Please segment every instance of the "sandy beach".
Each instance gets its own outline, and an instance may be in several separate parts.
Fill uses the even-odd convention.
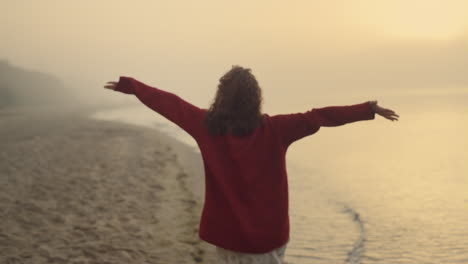
[[[201,163],[184,146],[156,130],[114,122],[89,119],[87,111],[37,111],[29,109],[0,110],[0,263],[213,263],[213,247],[198,238],[198,226],[202,203],[199,190],[203,183]]]

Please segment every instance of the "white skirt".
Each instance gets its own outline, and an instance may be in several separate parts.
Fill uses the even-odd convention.
[[[266,253],[260,254],[241,253],[224,249],[216,246],[216,253],[218,261],[217,264],[286,264],[284,261],[285,252],[287,244],[281,247]]]

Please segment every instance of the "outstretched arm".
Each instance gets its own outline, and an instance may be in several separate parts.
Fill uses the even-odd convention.
[[[319,127],[337,126],[357,121],[364,120],[374,119],[374,114],[379,115],[389,120],[394,121],[398,120],[398,115],[392,110],[384,108],[378,105],[376,101],[369,101],[364,103],[355,105],[347,106],[334,106],[319,108],[315,108],[307,114],[314,119]]]
[[[378,105],[376,101],[369,101],[364,103],[355,105],[347,106],[333,106],[320,108],[316,108],[311,111],[307,112],[308,117],[312,120],[316,122],[319,127],[323,127],[338,126],[357,121],[364,120],[374,119],[374,115],[377,114],[383,117],[392,121],[398,120],[398,115],[392,110],[384,108]]]
[[[133,94],[143,103],[148,107],[157,112],[183,129],[195,138],[200,127],[200,120],[202,117],[203,111],[199,108],[185,101],[177,95],[168,92],[157,88],[149,86],[130,77],[120,77],[119,82],[109,82],[104,86],[105,88],[129,94]]]
[[[302,113],[286,114],[273,116],[272,120],[284,145],[288,146],[295,141],[300,139],[306,136],[311,135],[318,131],[322,127],[329,127],[340,126],[349,123],[365,120],[373,120],[376,113],[390,120],[397,120],[398,116],[392,110],[383,108],[377,105],[377,101],[369,101],[360,104],[345,106],[332,106],[320,108],[312,108],[314,109]]]

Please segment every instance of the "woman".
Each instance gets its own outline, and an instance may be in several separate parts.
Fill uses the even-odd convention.
[[[215,98],[209,109],[201,109],[185,101],[176,95],[148,85],[128,77],[120,77],[119,82],[108,82],[105,88],[134,95],[144,104],[176,124],[183,129],[195,139],[200,149],[203,160],[205,173],[205,200],[199,228],[199,235],[201,239],[215,246],[221,263],[283,263],[284,253],[289,237],[288,188],[285,158],[287,149],[293,142],[315,133],[322,127],[338,126],[357,121],[374,119],[375,113],[393,121],[398,119],[398,115],[391,110],[380,107],[375,100],[348,106],[335,106],[320,108],[314,108],[306,112],[271,116],[261,112],[262,95],[261,90],[255,77],[249,69],[234,65],[231,70],[221,77]]]

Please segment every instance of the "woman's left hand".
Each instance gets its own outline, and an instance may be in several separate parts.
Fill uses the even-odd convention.
[[[113,90],[115,90],[116,86],[117,86],[117,82],[114,82],[110,81],[112,82],[107,82],[107,84],[103,87],[105,88]]]

